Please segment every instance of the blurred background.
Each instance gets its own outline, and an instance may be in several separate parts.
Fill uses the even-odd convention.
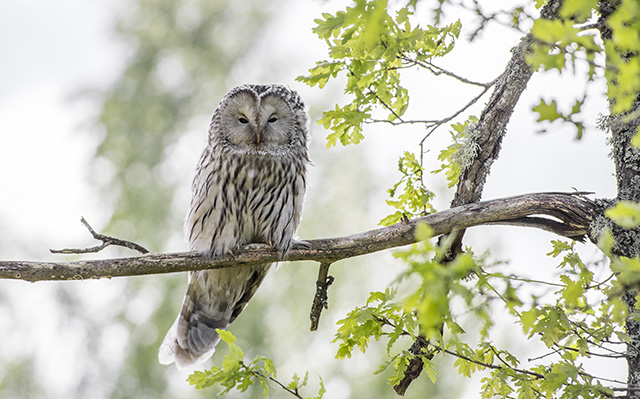
[[[322,89],[305,87],[294,79],[327,55],[325,45],[311,31],[322,12],[334,12],[350,4],[346,1],[278,0],[273,1],[185,0],[80,1],[8,0],[0,8],[0,260],[76,260],[80,257],[49,254],[49,249],[95,245],[78,220],[83,215],[97,231],[137,242],[154,252],[184,251],[182,223],[189,202],[192,173],[206,141],[209,120],[222,95],[241,83],[281,83],[299,91],[308,106],[312,122],[310,183],[299,237],[306,239],[345,235],[374,228],[392,209],[385,204],[386,190],[398,180],[397,159],[404,150],[418,151],[417,144],[426,131],[419,127],[366,126],[364,142],[356,146],[326,149],[324,129],[314,123],[324,111],[343,101],[340,79]],[[191,370],[181,371],[157,364],[157,348],[178,311],[186,288],[186,273],[95,281],[45,282],[0,281],[0,398],[186,398],[213,397],[217,388],[196,391],[184,381]],[[385,343],[372,345],[367,355],[341,361],[333,360],[338,346],[332,342],[336,322],[356,306],[363,305],[370,291],[382,290],[404,270],[387,252],[339,262],[329,272],[337,278],[329,291],[329,310],[323,313],[318,332],[309,332],[309,314],[318,269],[314,263],[283,264],[271,273],[241,317],[230,328],[248,357],[260,354],[273,359],[282,381],[288,382],[294,372],[310,374],[309,396],[316,394],[320,375],[331,398],[396,396],[383,377],[373,375],[384,357]],[[597,115],[607,109],[602,81],[589,87],[585,114],[586,136],[577,142],[572,126],[536,124],[531,108],[541,98],[556,99],[565,112],[586,89],[579,70],[575,75],[535,74],[515,111],[498,161],[494,165],[484,191],[485,199],[538,191],[592,190],[599,197],[614,197],[615,184],[604,133],[594,129]],[[529,277],[554,279],[555,263],[546,257],[553,236],[545,232],[503,227],[483,227],[470,230],[464,242],[501,263],[496,269]],[[464,29],[456,49],[438,64],[472,80],[487,82],[500,75],[522,33],[498,24],[488,26],[471,45],[465,40],[478,22],[472,13],[452,6],[444,16],[445,21],[462,20]],[[479,91],[444,77],[435,78],[423,71],[408,71],[404,77],[411,96],[410,115],[424,120],[449,116]],[[435,385],[422,377],[411,386],[406,397],[469,398],[479,382],[458,376],[449,359],[440,360],[440,379]],[[526,360],[538,348],[516,334],[521,329],[499,316],[491,337]],[[427,140],[427,170],[438,169],[437,153],[448,144],[449,134],[443,128]],[[445,209],[453,196],[441,175],[428,175],[427,187],[437,193],[436,208]],[[419,1],[416,22],[432,24],[435,1]],[[136,255],[125,250],[110,249],[83,259]],[[624,368],[599,365],[607,376],[624,380]],[[221,362],[227,349],[221,344],[206,368]],[[591,245],[580,245],[586,259],[598,259],[598,252]],[[260,387],[244,395],[233,392],[226,397],[263,397]],[[460,118],[479,113],[488,96]],[[288,397],[274,388],[272,397]]]

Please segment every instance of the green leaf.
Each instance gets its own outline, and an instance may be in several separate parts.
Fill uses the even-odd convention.
[[[548,105],[545,100],[541,99],[540,103],[536,106],[531,109],[539,114],[538,122],[545,121],[545,120],[549,121],[553,121],[557,119],[562,118],[562,115],[558,112],[557,108],[557,104],[555,100],[553,100]]]
[[[579,305],[579,299],[584,295],[584,290],[580,283],[572,280],[566,275],[561,275],[560,279],[566,286],[562,291],[562,297],[568,307],[575,307]]]
[[[592,10],[597,9],[598,0],[565,0],[562,5],[560,12],[561,17],[567,19],[571,19],[577,22],[581,23],[586,21],[590,18],[592,14]]]
[[[533,329],[534,325],[536,322],[538,317],[538,313],[536,309],[534,308],[535,309],[531,309],[528,311],[522,312],[520,319],[521,324],[524,332],[527,333]]]
[[[236,340],[235,336],[230,332],[226,330],[220,329],[216,329],[216,333],[217,333],[221,340],[228,344],[234,344]]]
[[[605,215],[614,221],[614,222],[622,227],[631,229],[640,226],[640,203],[636,203],[628,201],[620,201],[612,208],[610,208],[605,211]]]
[[[637,147],[635,148],[640,148],[640,127],[639,127],[637,132],[631,141],[632,146]]]
[[[547,2],[547,0],[534,0],[535,4],[535,6],[537,9],[541,9]]]

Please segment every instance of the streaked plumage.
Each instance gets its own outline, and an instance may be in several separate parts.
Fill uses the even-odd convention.
[[[208,144],[201,155],[192,187],[192,198],[185,225],[185,231],[191,251],[199,251],[211,256],[228,253],[248,243],[267,243],[284,253],[290,248],[293,235],[300,222],[305,185],[306,167],[309,161],[307,152],[308,120],[303,103],[297,93],[281,85],[243,85],[232,89],[222,100],[214,113],[209,131]],[[180,367],[204,360],[210,357],[219,338],[214,329],[224,328],[236,318],[249,301],[268,272],[271,264],[264,264],[194,272],[190,273],[187,291],[180,313],[164,340],[159,353],[160,363],[167,364],[174,362]]]

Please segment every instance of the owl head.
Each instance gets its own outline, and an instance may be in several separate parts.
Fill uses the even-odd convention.
[[[281,85],[242,85],[231,90],[221,101],[213,116],[210,132],[210,140],[224,144],[242,152],[249,153],[280,152],[292,146],[299,146],[306,147],[308,118],[302,101],[297,93]]]

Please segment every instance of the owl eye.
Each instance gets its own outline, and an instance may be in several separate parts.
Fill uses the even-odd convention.
[[[241,122],[239,123],[246,124],[250,122],[246,119],[247,118],[241,117],[239,119],[238,117],[238,121]]]
[[[273,123],[277,121],[278,120],[277,117],[273,116],[269,118],[268,121],[269,123]]]

